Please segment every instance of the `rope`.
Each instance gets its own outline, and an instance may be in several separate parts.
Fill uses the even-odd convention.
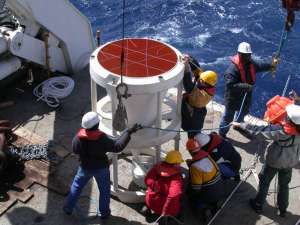
[[[251,171],[250,169],[247,173],[240,181],[236,186],[231,193],[227,198],[220,208],[209,222],[207,225],[211,225],[220,213],[222,210],[226,205],[238,189],[243,182],[247,180],[246,179],[250,176],[251,172]]]
[[[70,95],[75,85],[74,81],[69,77],[65,76],[59,76],[61,77],[56,77],[48,79],[35,87],[33,91],[33,94],[38,98],[37,101],[41,100],[47,103],[47,105],[54,108],[59,106],[60,104],[60,99],[64,98]]]
[[[279,58],[282,50],[282,48],[287,38],[288,31],[284,28],[286,27],[284,26],[281,37],[277,52],[276,51],[275,57],[278,58]]]
[[[289,75],[284,88],[281,96],[285,96],[286,94],[287,89],[290,82],[291,76],[292,75]]]
[[[127,126],[128,119],[127,114],[127,112],[125,106],[122,101],[122,97],[126,99],[131,96],[128,93],[128,87],[123,81],[123,74],[124,54],[124,45],[125,39],[124,41],[125,31],[125,0],[123,0],[123,5],[122,26],[122,45],[120,61],[120,66],[121,72],[120,70],[121,80],[120,84],[117,85],[116,90],[118,101],[118,105],[115,113],[113,117],[113,128],[118,131],[123,131]],[[122,88],[124,89],[122,94]]]
[[[123,84],[123,71],[124,55],[124,43],[125,39],[124,41],[125,33],[125,0],[123,0],[122,16],[122,45],[121,56],[120,60],[121,64],[120,67],[121,65],[121,84]]]
[[[177,224],[182,225],[185,223],[181,221],[175,217],[170,215],[162,215],[160,216],[152,223],[153,225],[158,223],[163,217],[168,218],[170,218],[174,220]],[[167,225],[167,222],[166,223]]]
[[[228,125],[220,127],[214,128],[207,128],[199,130],[178,130],[162,128],[146,126],[142,126],[143,128],[159,130],[161,131],[172,132],[182,133],[187,132],[195,132],[208,131],[212,131],[216,130],[220,128],[225,128],[231,126],[231,124],[228,124]],[[245,100],[247,96],[247,93],[245,93],[245,94],[238,113],[236,118],[234,120],[235,122],[239,118],[244,106]]]

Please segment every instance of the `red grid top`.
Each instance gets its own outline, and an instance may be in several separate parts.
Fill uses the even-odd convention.
[[[156,76],[164,73],[170,70],[176,65],[177,61],[177,56],[174,50],[168,46],[160,42],[152,40],[146,39],[125,39],[123,46],[124,55],[123,66],[123,70],[122,72],[123,76],[132,77],[147,77]],[[102,48],[99,52],[97,57],[100,64],[106,69],[115,74],[121,75],[121,61],[122,45],[123,39],[118,41],[112,42]]]

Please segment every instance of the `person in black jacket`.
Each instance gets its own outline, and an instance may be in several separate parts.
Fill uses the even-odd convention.
[[[96,112],[87,112],[82,119],[82,127],[74,138],[72,144],[73,152],[79,155],[80,165],[73,181],[70,192],[65,201],[63,208],[64,212],[70,215],[74,209],[82,190],[91,178],[94,177],[97,183],[100,194],[99,205],[100,216],[103,220],[110,216],[110,181],[109,162],[106,153],[111,152],[117,153],[122,151],[130,141],[130,135],[141,128],[136,124],[131,128],[124,132],[122,136],[117,140],[112,139],[98,129],[100,120]]]
[[[245,94],[247,93],[243,107],[239,116],[235,120],[239,122],[243,121],[244,117],[249,111],[250,105],[251,107],[252,92],[256,79],[256,72],[260,72],[270,70],[274,71],[279,61],[279,59],[275,57],[271,60],[256,60],[251,57],[252,52],[250,44],[243,42],[238,45],[238,54],[232,57],[230,66],[226,71],[224,76],[225,82],[225,92],[224,96],[225,102],[225,111],[222,118],[219,129],[219,134],[225,138],[227,133],[229,130],[229,124],[233,121],[236,111],[239,111],[243,101]]]

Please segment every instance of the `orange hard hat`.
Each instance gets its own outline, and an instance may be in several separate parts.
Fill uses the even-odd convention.
[[[186,147],[190,153],[194,153],[200,150],[201,148],[201,146],[199,142],[193,138],[192,138],[188,139],[188,140],[186,144]]]

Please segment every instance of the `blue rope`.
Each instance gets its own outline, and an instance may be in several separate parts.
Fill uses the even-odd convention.
[[[289,75],[284,88],[281,96],[285,96],[286,94],[287,89],[290,82],[291,76],[292,75]]]
[[[240,109],[238,115],[235,117],[234,122],[238,121],[239,118],[241,114],[242,110],[244,106],[245,101],[248,94],[247,91],[244,95]]]

